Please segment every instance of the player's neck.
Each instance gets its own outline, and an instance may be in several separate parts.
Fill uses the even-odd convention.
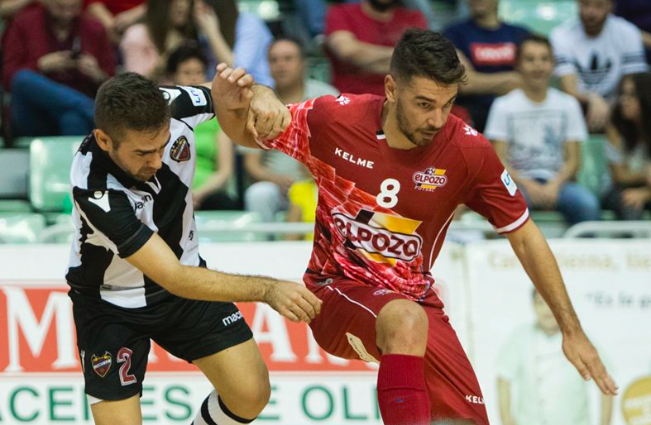
[[[295,84],[287,86],[281,87],[276,87],[276,91],[280,100],[284,103],[287,104],[299,103],[303,101],[304,97],[304,81],[300,80]]]
[[[394,111],[391,111],[391,107],[389,102],[385,101],[382,111],[382,115],[381,119],[382,129],[386,138],[386,143],[390,148],[404,150],[408,150],[418,147],[408,139],[400,130],[398,125],[397,116]]]

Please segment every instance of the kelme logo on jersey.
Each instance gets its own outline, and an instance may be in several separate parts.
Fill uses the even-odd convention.
[[[183,162],[189,160],[191,156],[189,142],[185,136],[180,136],[174,143],[170,151],[170,157],[174,160],[178,162]]]
[[[368,259],[377,262],[388,263],[394,266],[397,260],[410,262],[421,254],[422,238],[418,235],[413,233],[422,222],[401,217],[393,216],[386,214],[368,211],[362,209],[354,219],[342,213],[334,213],[333,218],[338,231],[347,240],[346,245],[352,248],[361,250]]]
[[[99,356],[93,355],[91,359],[92,366],[94,370],[100,377],[104,378],[110,369],[112,362],[112,357],[109,352],[105,351],[105,353]]]
[[[446,170],[442,169],[438,169],[434,167],[429,167],[423,172],[418,172],[414,173],[412,179],[416,184],[415,189],[423,191],[434,191],[437,187],[441,187],[446,185],[448,181],[448,178],[445,174]]]

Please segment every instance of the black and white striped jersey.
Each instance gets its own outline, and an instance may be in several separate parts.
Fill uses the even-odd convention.
[[[193,207],[191,190],[196,161],[194,129],[199,123],[215,118],[210,90],[203,87],[172,86],[160,88],[171,106],[170,141],[165,149],[162,167],[148,182],[141,182],[132,178],[119,168],[97,144],[92,134],[85,139],[74,158],[71,170],[72,196],[74,201],[73,218],[76,230],[66,277],[68,284],[76,291],[99,297],[108,302],[126,308],[144,307],[169,293],[123,259],[138,251],[155,232],[168,244],[182,264],[194,266],[205,265],[199,255],[197,233],[193,215]]]

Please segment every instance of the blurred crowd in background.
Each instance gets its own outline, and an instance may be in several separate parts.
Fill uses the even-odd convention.
[[[313,0],[0,0],[2,24],[2,124],[3,150],[24,149],[34,138],[87,135],[93,128],[93,99],[100,84],[120,72],[137,72],[166,85],[196,85],[212,79],[217,62],[246,68],[258,83],[272,87],[282,101],[289,104],[324,95],[369,93],[382,95],[393,47],[409,26],[441,31],[456,47],[468,74],[452,112],[489,138],[533,210],[555,211],[569,224],[603,219],[638,220],[650,217],[651,196],[651,0],[366,0],[345,2]],[[300,164],[278,152],[236,149],[215,120],[196,127],[197,171],[193,189],[195,207],[200,210],[244,210],[258,213],[262,221],[313,221],[318,194],[315,184]]]

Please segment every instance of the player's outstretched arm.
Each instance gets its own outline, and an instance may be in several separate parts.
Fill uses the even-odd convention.
[[[228,274],[203,268],[182,265],[167,244],[156,233],[134,254],[126,258],[126,260],[171,293],[184,298],[212,301],[245,302],[265,302],[285,317],[294,322],[303,321],[309,323],[321,310],[321,301],[306,288],[296,283],[278,280],[267,277]]]
[[[259,85],[254,85],[252,77],[241,68],[234,69],[223,63],[217,67],[217,72],[213,80],[211,89],[217,117],[222,129],[234,142],[247,147],[259,147],[260,141],[272,139],[283,133],[291,123],[291,117],[287,108],[275,95],[270,88]]]
[[[532,221],[528,221],[524,226],[507,236],[514,251],[538,291],[543,297],[551,309],[558,323],[563,335],[563,350],[569,361],[574,365],[585,380],[593,379],[605,395],[616,395],[617,387],[614,381],[607,371],[596,350],[585,334],[583,330],[570,300],[557,263],[543,235]]]

